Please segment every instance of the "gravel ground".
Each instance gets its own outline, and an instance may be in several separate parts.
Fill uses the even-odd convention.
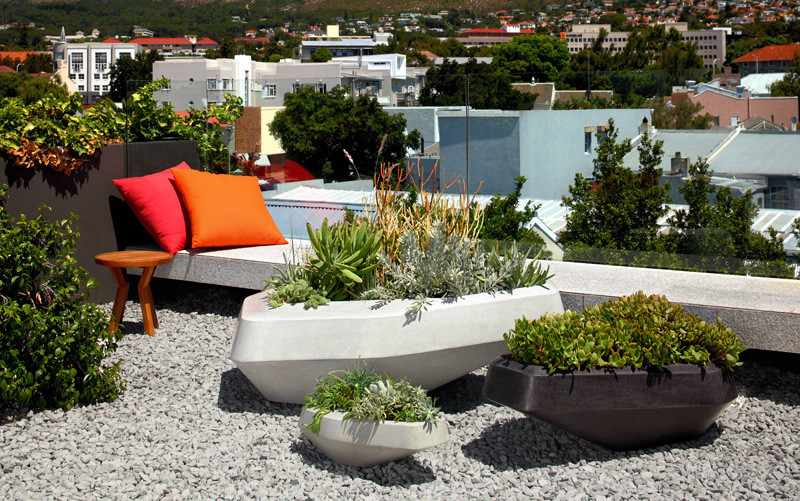
[[[740,396],[703,437],[686,443],[629,452],[611,452],[514,411],[484,402],[480,396],[485,371],[477,371],[433,392],[447,417],[452,439],[448,443],[398,462],[364,469],[333,464],[302,437],[296,424],[301,406],[272,403],[264,399],[227,358],[240,304],[248,292],[203,286],[181,287],[167,284],[155,292],[160,325],[153,338],[144,334],[137,302],[129,302],[125,318],[126,334],[117,352],[122,362],[128,390],[115,402],[79,408],[1,416],[0,499],[194,498],[213,499],[271,498],[294,499],[454,499],[473,498],[593,500],[635,498],[684,499],[733,499],[800,498],[800,374],[748,361],[737,373]]]

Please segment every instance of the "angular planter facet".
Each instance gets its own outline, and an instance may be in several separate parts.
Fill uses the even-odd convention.
[[[611,372],[597,370],[551,375],[541,366],[527,366],[499,356],[489,366],[482,393],[489,400],[512,408],[611,449],[624,450],[675,442],[694,438],[705,433],[721,413],[737,395],[732,375],[712,364],[705,368],[694,365],[666,365],[666,373],[632,371],[628,368]]]
[[[479,294],[458,298],[432,299],[418,317],[406,314],[412,300],[335,302],[307,310],[300,304],[284,305],[278,308],[269,307],[266,292],[250,296],[244,301],[232,345],[230,358],[267,399],[278,402],[301,403],[314,388],[317,380],[332,371],[355,367],[364,361],[378,372],[385,372],[398,379],[405,377],[414,385],[430,390],[486,365],[495,357],[507,352],[503,335],[514,327],[515,319],[522,317],[533,319],[547,313],[564,312],[559,292],[550,286],[515,289],[512,293]]]
[[[362,467],[371,466],[401,459],[417,452],[442,444],[449,439],[447,424],[443,416],[435,423],[423,422],[413,423],[366,420],[342,420],[344,413],[332,412],[322,417],[319,433],[315,434],[305,428],[313,420],[315,409],[303,409],[300,418],[300,427],[304,434],[318,450],[338,463]]]

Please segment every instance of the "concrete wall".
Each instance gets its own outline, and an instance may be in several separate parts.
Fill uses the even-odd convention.
[[[568,194],[568,187],[573,184],[576,172],[591,177],[595,155],[596,139],[592,133],[590,153],[585,153],[585,128],[607,125],[609,119],[613,119],[619,132],[619,140],[636,137],[639,133],[639,126],[644,118],[652,123],[651,110],[645,109],[600,109],[596,110],[562,110],[522,112],[521,119],[521,144],[520,173],[528,179],[522,190],[522,196],[539,199],[558,199]]]
[[[639,133],[638,128],[644,118],[651,122],[651,111],[643,109],[623,110],[600,110],[528,111],[515,112],[487,110],[471,110],[469,116],[470,189],[474,192],[482,180],[481,194],[508,193],[514,188],[514,177],[521,175],[528,179],[522,190],[522,196],[537,199],[558,199],[567,194],[569,185],[573,184],[575,174],[579,172],[585,176],[592,174],[595,155],[596,139],[592,133],[591,152],[585,153],[586,127],[604,126],[613,117],[620,139],[636,137]],[[441,165],[446,175],[459,174],[466,179],[466,124],[464,112],[439,112],[439,120]]]

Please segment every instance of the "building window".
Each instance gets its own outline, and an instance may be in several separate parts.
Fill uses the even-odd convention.
[[[102,89],[104,92],[108,92],[109,90],[109,85],[102,85]]]
[[[94,85],[93,88],[94,91],[98,91],[99,93],[100,89],[100,85]]]
[[[715,126],[719,126],[720,124],[720,120],[719,116],[715,116],[714,119],[714,124]]]
[[[97,72],[102,73],[106,72],[108,64],[108,54],[104,53],[95,53],[95,68]]]
[[[776,209],[791,209],[790,196],[790,191],[788,185],[787,180],[783,179],[771,179],[769,182],[769,198],[768,207]]]
[[[733,126],[737,126],[739,122],[739,117],[737,116],[731,116],[730,121],[730,125]]]
[[[274,98],[278,95],[277,94],[276,84],[264,84],[263,87],[262,93],[262,97],[267,98]]]
[[[591,153],[592,143],[592,132],[590,131],[585,131],[585,139],[584,150],[585,154],[589,154]]]
[[[78,85],[78,91],[83,91],[85,90],[85,86],[83,85]]]
[[[70,67],[73,73],[77,73],[83,71],[83,54],[79,53],[71,53],[70,56]]]
[[[207,90],[216,90],[217,88],[217,81],[214,79],[208,79],[207,82]]]
[[[101,77],[101,75],[97,73],[96,72],[93,76],[94,79],[100,79]]]

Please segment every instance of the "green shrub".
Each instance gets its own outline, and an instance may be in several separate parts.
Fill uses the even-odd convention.
[[[405,422],[438,421],[439,409],[434,406],[434,402],[421,387],[414,387],[406,380],[392,380],[388,374],[380,375],[370,368],[364,367],[351,370],[335,371],[319,381],[313,393],[306,398],[303,408],[316,409],[313,421],[306,426],[309,431],[318,433],[322,417],[330,412],[345,412],[343,419],[369,420]]]
[[[544,240],[535,230],[525,227],[533,220],[540,205],[531,206],[531,201],[527,202],[522,210],[518,209],[519,201],[522,187],[526,181],[525,176],[517,176],[515,180],[515,190],[504,197],[497,192],[484,208],[483,223],[479,235],[479,239],[500,242],[510,240],[526,244],[534,253],[540,253],[541,259],[548,259],[552,258],[552,252],[546,249]]]
[[[695,315],[684,312],[682,306],[667,301],[665,297],[656,295],[646,296],[641,292],[586,309],[583,314],[568,311],[563,314],[547,314],[536,320],[517,319],[515,328],[504,336],[514,360],[527,365],[542,365],[550,372],[565,372],[595,368],[621,368],[627,365],[637,369],[655,368],[661,371],[666,364],[703,364],[714,363],[729,370],[741,364],[738,360],[739,355],[745,348],[731,329],[721,324],[708,324]]]
[[[70,408],[74,405],[114,400],[125,387],[119,373],[119,362],[103,366],[102,361],[114,352],[122,334],[106,332],[112,321],[107,313],[88,301],[88,290],[97,286],[77,264],[74,255],[78,235],[71,228],[72,219],[51,223],[46,220],[47,208],[43,207],[35,218],[29,219],[23,216],[16,222],[6,211],[7,185],[0,189],[0,407],[21,406]]]

